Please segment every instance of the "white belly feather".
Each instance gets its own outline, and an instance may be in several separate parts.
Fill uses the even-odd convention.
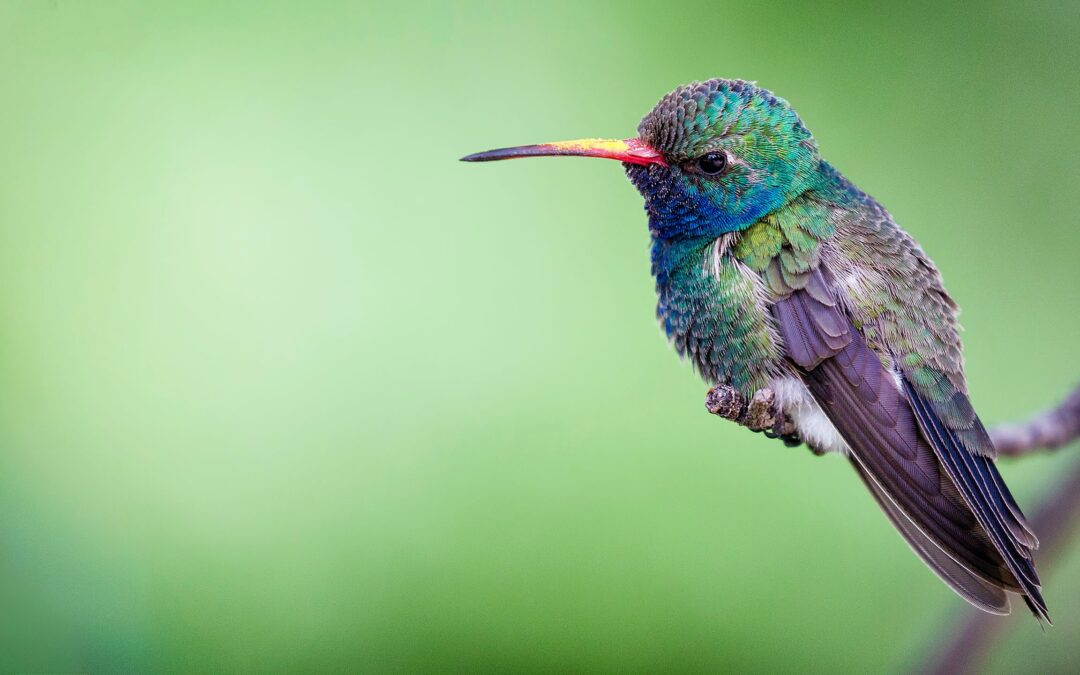
[[[790,376],[782,376],[774,379],[770,385],[776,397],[780,409],[785,412],[794,424],[799,435],[806,443],[821,451],[849,454],[849,447],[831,422],[811,395],[805,384],[800,380]]]

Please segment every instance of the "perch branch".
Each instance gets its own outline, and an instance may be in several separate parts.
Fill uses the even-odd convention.
[[[759,389],[748,402],[737,389],[724,385],[719,385],[707,391],[705,403],[706,408],[710,413],[732,421],[753,431],[763,433],[771,438],[778,438],[791,448],[802,443],[796,431],[794,424],[777,406],[774,392],[768,388]],[[823,454],[812,447],[814,454]]]
[[[1077,387],[1066,399],[1055,408],[1037,416],[1023,424],[1012,424],[1000,425],[992,429],[992,437],[999,456],[1018,456],[1037,450],[1052,450],[1060,448],[1080,436],[1080,387]]]
[[[1080,437],[1080,385],[1056,407],[1022,424],[1005,424],[993,428],[990,432],[999,457],[1014,457],[1037,451],[1055,450]],[[706,392],[705,407],[710,413],[735,422],[752,430],[781,438],[791,447],[801,443],[790,419],[777,407],[774,393],[768,387],[757,391],[749,401],[735,389],[726,385],[717,385]],[[810,448],[816,454],[822,453]]]

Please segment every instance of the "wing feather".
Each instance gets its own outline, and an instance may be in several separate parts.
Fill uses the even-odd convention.
[[[789,360],[798,368],[810,392],[851,448],[853,464],[889,519],[925,563],[964,599],[983,609],[999,613],[1008,611],[1004,590],[1021,593],[1036,616],[1049,622],[1029,550],[1037,543],[989,457],[971,452],[963,443],[982,428],[974,414],[956,416],[969,422],[964,429],[952,430],[902,375],[890,371],[857,329],[836,299],[828,271],[815,269],[802,288],[793,289],[774,303],[773,312]],[[965,398],[954,410],[971,409]]]
[[[865,470],[853,456],[850,462],[883,511],[913,550],[935,574],[969,602],[982,610],[995,614],[1006,615],[1010,613],[1010,605],[1004,589],[986,581],[963,566],[947,555],[912,522]]]
[[[990,458],[972,453],[960,446],[953,432],[946,426],[912,386],[904,381],[908,396],[924,433],[930,437],[939,458],[957,484],[962,486],[963,494],[1002,555],[1014,577],[1019,580],[1022,591],[1037,617],[1050,622],[1046,605],[1042,596],[1039,578],[1031,556],[1032,546],[1016,534],[1020,524],[1012,515],[1011,506],[1014,502]]]

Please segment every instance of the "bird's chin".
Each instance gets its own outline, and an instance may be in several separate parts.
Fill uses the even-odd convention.
[[[669,167],[658,165],[640,165],[628,163],[622,163],[627,177],[643,196],[647,197],[655,192],[660,185],[665,184],[670,180],[672,173]]]
[[[657,164],[653,164],[645,165],[621,162],[628,177],[634,182],[635,176],[642,175],[658,175],[662,173],[670,173],[669,167]]]

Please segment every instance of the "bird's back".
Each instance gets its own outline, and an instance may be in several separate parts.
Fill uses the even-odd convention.
[[[773,295],[772,310],[787,356],[815,406],[830,421],[855,468],[893,524],[927,565],[964,598],[987,611],[1008,612],[1006,590],[1020,593],[1036,616],[1049,620],[1031,553],[1039,544],[994,465],[995,448],[968,399],[955,304],[945,290],[938,270],[917,244],[880,205],[837,175],[832,190],[809,196],[814,205],[827,211],[832,230],[820,242],[804,280],[790,274],[785,244],[763,273],[767,281],[779,271],[784,278],[768,282]]]

